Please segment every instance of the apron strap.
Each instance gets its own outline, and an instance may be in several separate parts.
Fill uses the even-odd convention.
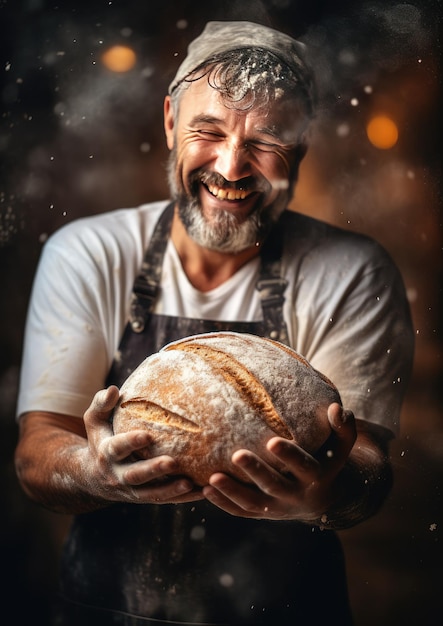
[[[171,228],[174,211],[174,202],[171,202],[162,213],[156,225],[149,245],[144,258],[141,270],[134,282],[130,306],[130,323],[134,332],[139,333],[143,332],[147,317],[153,310],[159,293],[163,260],[167,242]]]
[[[283,254],[284,244],[284,213],[278,222],[274,227],[264,244],[261,253],[261,262],[260,275],[256,286],[260,296],[264,322],[265,336],[290,346],[288,332],[283,313],[283,307],[285,300],[284,293],[288,285],[288,281],[282,277],[281,262]]]
[[[259,276],[256,287],[260,295],[264,324],[265,336],[289,345],[289,338],[283,315],[284,293],[288,283],[281,275],[281,262],[284,240],[284,230],[281,219],[275,226],[263,246],[261,253],[261,264]],[[152,313],[159,293],[163,260],[170,231],[174,212],[174,203],[170,202],[162,213],[156,225],[140,271],[135,280],[130,305],[130,324],[134,332],[143,333],[148,315]]]

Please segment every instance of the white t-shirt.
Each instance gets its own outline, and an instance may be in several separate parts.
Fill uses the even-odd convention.
[[[397,432],[400,408],[411,366],[413,341],[408,308],[400,275],[386,252],[373,240],[295,213],[281,272],[289,282],[285,295],[284,313],[291,345],[337,385],[345,407],[353,410],[357,418],[366,419]],[[34,284],[27,321],[17,414],[38,409],[82,417],[96,391],[102,388],[127,321],[132,288],[156,222],[167,203],[163,201],[76,220],[61,229],[45,243]],[[169,240],[162,269],[162,289],[154,312],[169,315],[221,320],[256,321],[262,318],[259,293],[255,288],[259,270],[259,258],[251,260],[222,285],[206,293],[199,292],[188,282],[173,244]]]

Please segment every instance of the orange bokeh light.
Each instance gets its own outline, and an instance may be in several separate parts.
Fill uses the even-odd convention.
[[[135,65],[137,58],[135,52],[129,47],[121,45],[115,45],[102,54],[101,59],[106,68],[114,72],[123,73],[132,69]]]
[[[377,115],[370,120],[367,126],[366,130],[368,138],[372,145],[380,149],[388,149],[393,147],[397,143],[398,137],[398,129],[395,123],[387,115]]]

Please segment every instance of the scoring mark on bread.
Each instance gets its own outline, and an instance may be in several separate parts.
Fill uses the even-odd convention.
[[[206,346],[184,342],[182,343],[176,343],[166,348],[166,350],[178,350],[197,354],[222,375],[224,379],[236,389],[253,409],[260,412],[268,426],[278,435],[287,439],[293,439],[292,435],[276,410],[270,397],[263,386],[247,368],[231,356],[220,350]]]
[[[168,410],[155,403],[146,400],[142,398],[135,398],[121,403],[121,408],[127,410],[133,417],[150,424],[158,424],[180,430],[195,433],[201,433],[201,427],[193,421],[178,414]]]

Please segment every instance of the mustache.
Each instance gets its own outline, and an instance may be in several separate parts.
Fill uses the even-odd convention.
[[[193,187],[200,183],[207,185],[213,185],[219,187],[239,191],[246,191],[265,192],[269,190],[270,185],[265,181],[254,176],[250,176],[234,181],[230,181],[226,179],[220,174],[214,171],[210,171],[203,169],[199,169],[192,173],[191,173],[189,181]]]

